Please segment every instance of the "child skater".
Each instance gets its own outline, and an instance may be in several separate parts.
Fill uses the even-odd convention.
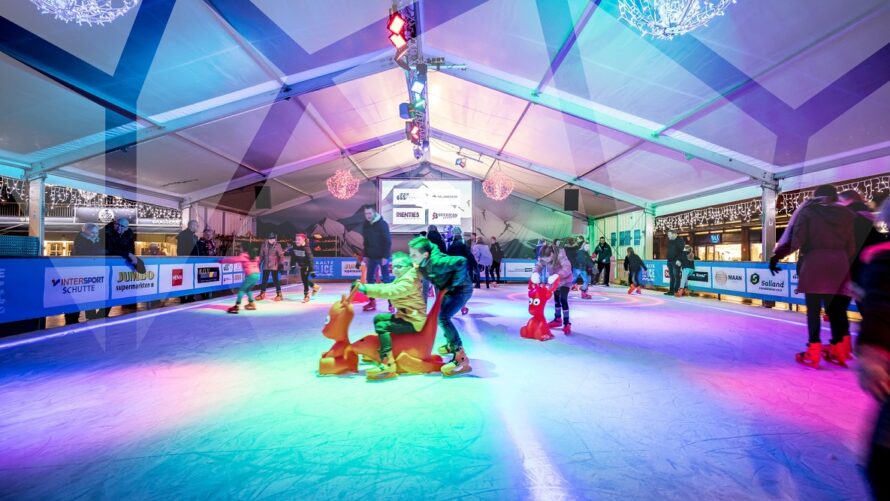
[[[688,294],[688,282],[689,276],[694,272],[695,268],[694,262],[695,258],[692,246],[686,245],[683,250],[684,252],[680,255],[681,271],[681,280],[680,287],[676,295],[681,296]]]
[[[533,275],[540,275],[542,271],[546,270],[546,275],[558,274],[559,278],[559,289],[554,292],[555,314],[554,320],[549,323],[549,327],[556,328],[562,325],[564,334],[568,335],[572,332],[569,312],[568,295],[572,283],[573,275],[572,266],[563,250],[555,245],[550,245],[542,248],[540,256],[533,270]]]
[[[229,308],[227,312],[233,314],[239,313],[240,305],[243,295],[246,294],[248,299],[248,303],[245,307],[246,310],[256,310],[252,290],[260,278],[258,253],[256,247],[252,245],[246,245],[246,250],[241,252],[238,256],[231,256],[225,257],[219,262],[224,263],[241,263],[244,275],[244,279],[239,289],[235,305]]]
[[[303,284],[304,292],[303,303],[308,303],[311,297],[318,293],[321,287],[312,281],[314,274],[314,260],[311,248],[308,242],[306,235],[302,233],[296,234],[293,246],[289,246],[285,253],[287,255],[293,257],[296,263],[300,268],[301,280]]]
[[[416,237],[409,243],[410,259],[422,276],[433,284],[437,290],[447,289],[439,311],[439,324],[442,328],[447,342],[437,350],[442,355],[453,354],[452,361],[442,366],[441,371],[444,376],[452,376],[472,371],[471,366],[463,348],[460,336],[452,321],[452,317],[463,308],[473,294],[473,285],[467,270],[467,259],[462,256],[450,256],[441,252],[437,246],[424,237]]]
[[[379,380],[397,377],[397,369],[392,350],[392,334],[419,332],[423,327],[426,320],[426,302],[422,290],[422,280],[408,255],[403,252],[395,252],[392,256],[392,269],[396,279],[392,283],[366,284],[356,281],[353,285],[370,298],[378,298],[390,300],[396,310],[394,314],[387,313],[377,314],[374,318],[374,328],[380,343],[379,353],[381,362],[376,368],[367,370],[367,379],[372,380]]]
[[[642,280],[641,281],[642,270],[646,267],[639,255],[635,254],[633,247],[627,247],[627,254],[624,260],[624,268],[628,273],[628,283],[629,285],[628,294],[641,294]]]

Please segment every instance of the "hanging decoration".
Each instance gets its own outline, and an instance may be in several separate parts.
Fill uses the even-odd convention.
[[[330,193],[336,198],[343,200],[349,199],[355,195],[358,190],[359,184],[359,180],[351,174],[348,168],[338,169],[335,174],[326,180],[327,187]]]
[[[483,182],[483,191],[488,198],[497,201],[501,201],[507,198],[512,192],[514,188],[514,182],[510,177],[506,175],[497,167]]]
[[[619,0],[619,11],[622,19],[643,34],[656,38],[668,40],[707,25],[715,17],[722,16],[729,5],[736,3],[736,0]]]
[[[138,4],[138,0],[31,0],[40,10],[41,14],[51,14],[57,19],[67,23],[73,21],[79,25],[86,24],[90,26],[95,25],[101,26],[111,22],[125,14]]]

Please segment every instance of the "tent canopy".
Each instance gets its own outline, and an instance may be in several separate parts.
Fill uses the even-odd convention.
[[[646,39],[620,19],[616,1],[420,0],[423,54],[467,67],[429,73],[431,164],[482,180],[496,167],[515,179],[517,195],[553,206],[561,205],[561,187],[582,188],[582,212],[595,217],[639,207],[656,208],[710,194],[780,182],[783,188],[890,171],[890,3],[882,0],[835,2],[740,0],[706,27],[669,41]],[[370,179],[406,170],[416,164],[397,106],[408,98],[404,72],[394,64],[385,28],[391,1],[144,0],[130,12],[105,27],[67,24],[41,13],[28,1],[4,2],[0,8],[0,173],[17,177],[51,176],[51,181],[101,191],[106,184],[140,199],[171,206],[220,198],[221,194],[263,182],[272,189],[273,212],[303,204],[326,190],[324,181],[337,168],[350,168],[357,177]],[[468,158],[464,169],[454,165],[459,156]]]

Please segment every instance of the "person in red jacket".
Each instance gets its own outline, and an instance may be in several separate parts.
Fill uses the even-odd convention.
[[[237,256],[224,257],[220,262],[223,263],[241,263],[244,275],[244,280],[239,289],[235,305],[227,309],[228,313],[238,314],[242,298],[245,293],[248,299],[248,303],[245,307],[246,310],[256,310],[252,289],[260,279],[259,260],[256,248],[250,244],[246,250]]]

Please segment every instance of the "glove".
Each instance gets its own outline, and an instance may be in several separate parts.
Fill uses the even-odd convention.
[[[774,255],[770,258],[769,265],[769,270],[773,276],[782,271],[781,267],[778,265],[779,259],[778,255]]]
[[[558,279],[559,275],[558,274],[554,274],[549,276],[547,281],[549,285],[551,285]]]
[[[530,278],[531,283],[536,284],[540,284],[541,280],[540,279],[540,273],[537,273],[533,272]]]

